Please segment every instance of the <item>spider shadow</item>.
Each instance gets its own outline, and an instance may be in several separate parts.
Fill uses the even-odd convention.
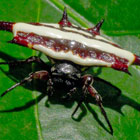
[[[116,111],[122,115],[124,115],[121,110],[121,109],[124,105],[128,105],[134,108],[139,111],[140,111],[140,104],[139,104],[132,99],[122,94],[120,89],[117,88],[110,83],[103,80],[99,78],[95,77],[94,87],[95,87],[98,92],[99,92],[103,99],[103,103],[104,107],[107,107]],[[41,92],[43,94],[40,94],[37,98],[30,101],[26,103],[22,106],[7,110],[1,110],[0,113],[9,112],[16,112],[21,111],[27,109],[32,106],[36,104],[42,100],[47,94],[46,93],[46,87],[45,83],[36,81],[35,84],[37,84],[33,87],[38,87],[34,90]],[[17,82],[23,79],[30,73],[31,73],[32,69],[31,65],[27,64],[23,65],[25,66],[21,65],[20,67],[9,67],[9,71],[7,72],[2,69],[0,65],[0,70],[2,71],[9,77],[14,81]],[[84,116],[86,116],[87,112],[87,108],[90,111],[94,118],[102,128],[108,132],[110,132],[109,131],[98,117],[97,113],[96,113],[90,105],[89,103],[94,104],[96,104],[95,100],[89,96],[88,96],[85,101],[80,107],[82,111],[78,116],[77,118],[73,118],[74,120],[78,122],[81,121]],[[68,108],[72,108],[74,101],[78,102],[79,101],[79,97],[78,93],[73,99],[69,101],[63,101],[61,97],[67,92],[64,90],[58,92],[58,93],[49,98],[49,104],[47,100],[45,106],[48,107],[49,107],[50,104],[61,104]],[[0,55],[3,60],[7,61],[16,60],[16,59],[2,52],[0,52]],[[33,90],[32,83],[30,84],[22,85],[26,88],[32,90],[32,88]],[[38,67],[33,70],[40,70],[40,66],[36,65]],[[101,71],[101,69],[99,69],[99,74]]]
[[[97,77],[95,77],[94,80],[94,88],[99,92],[102,97],[103,101],[103,105],[106,109],[106,107],[116,111],[122,115],[124,116],[123,111],[122,113],[121,109],[124,105],[128,105],[136,109],[136,110],[140,111],[140,104],[139,104],[135,101],[132,99],[122,94],[121,90],[114,86],[110,83],[104,80]],[[89,95],[88,95],[84,102],[80,107],[81,111],[81,113],[77,115],[76,113],[77,118],[76,116],[72,117],[72,119],[78,122],[80,122],[86,115],[87,113],[87,109],[93,116],[93,117],[104,130],[111,134],[110,130],[109,130],[99,118],[97,114],[94,110],[90,104],[95,104],[96,106],[96,100]],[[72,107],[74,102],[76,101],[78,104],[79,100],[79,94],[76,94],[72,100],[68,101],[67,100],[65,101],[60,98],[61,96],[62,98],[63,94],[60,96],[60,94],[56,94],[49,99],[50,104],[63,104],[65,107],[70,108]],[[46,106],[49,107],[47,100],[46,102]],[[62,90],[61,93],[63,92]]]

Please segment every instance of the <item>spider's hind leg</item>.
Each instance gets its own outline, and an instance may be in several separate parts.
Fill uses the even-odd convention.
[[[46,80],[46,82],[49,78],[49,73],[47,71],[43,70],[41,71],[37,71],[33,73],[29,74],[29,76],[25,78],[18,83],[17,83],[8,89],[0,95],[0,97],[3,97],[4,95],[18,86],[22,85],[28,82],[30,82],[34,79]]]

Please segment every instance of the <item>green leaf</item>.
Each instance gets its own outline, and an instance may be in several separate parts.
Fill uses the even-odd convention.
[[[0,139],[3,140],[15,139],[26,140],[34,139],[47,140],[91,140],[96,139],[101,140],[108,139],[112,140],[131,139],[139,140],[140,120],[140,106],[139,102],[140,98],[140,75],[139,66],[131,66],[129,70],[133,76],[131,76],[122,72],[116,71],[110,68],[92,68],[87,72],[104,80],[95,79],[95,83],[93,84],[96,89],[103,97],[103,103],[109,119],[114,130],[114,136],[110,135],[108,126],[98,107],[92,98],[88,97],[89,104],[83,104],[76,114],[74,119],[70,118],[72,113],[77,104],[75,101],[63,102],[60,99],[60,90],[48,101],[44,93],[46,87],[36,83],[37,81],[30,84],[26,84],[25,86],[18,87],[0,99]],[[140,3],[135,1],[127,0],[122,1],[120,0],[116,1],[110,0],[106,1],[102,0],[85,0],[73,0],[69,1],[65,0],[27,0],[29,1],[24,0],[20,1],[16,0],[10,0],[6,1],[0,1],[0,14],[1,12],[0,20],[6,21],[23,22],[49,22],[56,23],[60,20],[64,6],[67,7],[70,20],[74,23],[86,27],[90,27],[101,19],[106,19],[102,29],[104,33],[112,36],[107,37],[122,46],[123,49],[129,50],[138,55],[140,55],[140,46],[139,48],[140,40],[138,34],[140,33],[139,12]],[[11,34],[0,30],[0,62],[17,59],[25,59],[37,53],[29,49],[13,44],[6,43],[13,38]],[[0,93],[1,93],[11,86],[25,77],[34,69],[34,66],[25,65],[25,66],[16,67],[0,66]],[[41,54],[41,58],[46,61],[44,56]]]

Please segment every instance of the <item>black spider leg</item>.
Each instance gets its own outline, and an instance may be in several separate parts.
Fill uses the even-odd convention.
[[[71,99],[73,94],[77,91],[77,88],[75,87],[71,89],[66,95],[61,98],[64,100],[70,100]]]
[[[50,79],[52,78],[48,79],[47,84],[47,88],[48,98],[49,98],[53,95],[54,91],[52,79]]]
[[[29,76],[25,78],[18,83],[17,83],[8,89],[0,95],[0,97],[3,97],[4,95],[18,86],[22,85],[28,82],[30,82],[34,79],[47,80],[49,79],[49,73],[47,71],[43,70],[39,71],[37,71],[33,73],[29,74]]]
[[[23,64],[27,64],[35,62],[40,64],[44,66],[46,65],[39,57],[35,56],[32,56],[24,60],[18,60],[6,62],[0,62],[0,65],[5,64],[7,64],[11,66],[14,66]]]
[[[83,87],[84,93],[88,92],[91,96],[95,98],[98,105],[107,123],[110,129],[110,132],[113,136],[113,129],[110,122],[104,109],[102,103],[102,99],[100,95],[98,93],[93,87],[92,85],[93,83],[93,79],[92,75],[85,75],[81,78],[83,78],[84,86]]]
[[[76,113],[78,109],[81,105],[84,100],[83,96],[78,103],[78,104],[73,112],[71,116],[73,117],[75,113]]]

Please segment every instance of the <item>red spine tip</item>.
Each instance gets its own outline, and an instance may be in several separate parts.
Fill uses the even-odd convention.
[[[13,25],[16,23],[12,22],[5,22],[1,21],[0,24],[0,30],[5,30],[11,32],[12,32],[13,28]]]
[[[71,22],[68,20],[67,11],[66,12],[66,8],[65,6],[62,18],[58,23],[60,26],[65,27],[63,26],[68,26],[68,27],[72,26]]]
[[[140,56],[135,55],[135,59],[133,63],[135,65],[140,65]]]
[[[129,74],[130,76],[131,74],[128,70],[128,66],[125,64],[120,63],[116,63],[111,66],[111,67],[116,70],[121,71],[122,71]]]

